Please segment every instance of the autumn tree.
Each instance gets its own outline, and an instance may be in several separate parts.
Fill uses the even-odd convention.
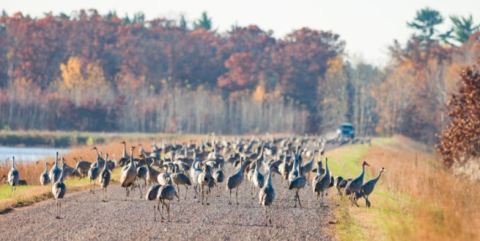
[[[307,28],[302,28],[287,35],[278,48],[274,53],[274,57],[272,57],[282,90],[285,97],[289,98],[306,107],[310,114],[307,130],[310,132],[317,132],[321,123],[321,119],[317,112],[316,103],[320,102],[317,96],[317,89],[322,85],[329,61],[334,58],[343,53],[344,42],[340,40],[339,35],[329,32],[318,31]]]
[[[57,82],[58,91],[67,95],[78,105],[87,100],[96,100],[100,102],[109,101],[112,97],[111,88],[104,76],[103,70],[98,62],[89,62],[77,57],[70,57],[66,64],[60,64],[60,69],[62,78]]]
[[[471,67],[463,70],[461,77],[461,86],[459,92],[451,96],[448,105],[448,114],[451,118],[451,122],[442,132],[440,136],[440,143],[437,148],[440,153],[443,157],[444,163],[449,167],[456,163],[462,164],[468,161],[472,158],[480,156],[480,73],[477,68]]]

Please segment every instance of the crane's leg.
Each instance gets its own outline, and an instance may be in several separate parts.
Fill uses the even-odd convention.
[[[358,202],[358,198],[357,198],[355,193],[352,195],[354,195],[353,198],[353,202],[355,206],[359,207]]]
[[[297,197],[300,209],[301,207],[302,209],[301,201],[299,195],[299,191],[300,191],[298,188],[297,193]]]
[[[231,205],[231,201],[232,191],[233,190],[229,189],[229,200],[228,204]]]
[[[154,202],[153,209],[153,213],[154,215],[153,214],[154,218],[154,223],[156,220],[156,205]]]
[[[267,206],[264,206],[265,216],[265,226],[268,226],[268,215]]]
[[[165,221],[164,220],[163,214],[161,213],[163,213],[164,205],[163,201],[159,200],[158,203],[157,208],[159,212],[161,218],[161,222]],[[161,209],[160,207],[161,204]]]
[[[180,185],[177,184],[177,189],[178,191],[176,192],[180,194]],[[177,194],[177,201],[181,201],[180,200]]]
[[[294,202],[294,208],[298,207],[297,206],[297,194],[295,191]]]
[[[58,201],[56,198],[55,203],[55,218],[59,219],[58,218]]]
[[[271,211],[269,210],[270,208],[270,206],[267,206],[266,209],[267,209],[267,213],[268,217],[269,225],[272,226],[272,220],[270,216]]]
[[[197,185],[195,184],[193,185],[194,193],[194,199],[198,198],[197,197]]]
[[[166,203],[167,215],[167,221],[170,222],[171,221],[170,214],[170,201],[167,205]]]
[[[366,205],[369,209],[371,206],[371,204],[368,198],[368,196],[365,196],[366,204]]]
[[[208,198],[210,194],[210,188],[209,188],[207,193],[206,194],[205,199],[206,205],[209,205]]]
[[[187,197],[188,186],[185,186],[185,199],[186,201]]]
[[[239,205],[238,198],[238,188],[237,186],[235,194],[236,196],[236,204]]]

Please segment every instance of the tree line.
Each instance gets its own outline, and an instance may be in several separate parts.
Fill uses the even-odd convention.
[[[415,19],[407,24],[414,31],[407,43],[394,42],[390,48],[391,58],[383,69],[363,62],[351,63],[344,52],[345,43],[337,33],[300,27],[281,38],[274,37],[272,31],[266,31],[255,25],[245,26],[232,26],[229,31],[219,32],[213,29],[213,20],[205,12],[197,20],[190,22],[182,16],[177,19],[155,18],[147,21],[142,13],[120,18],[114,11],[103,15],[94,10],[80,10],[69,15],[48,13],[36,19],[21,13],[8,14],[3,12],[0,20],[0,127],[12,129],[50,129],[104,131],[204,132],[235,133],[275,132],[320,133],[331,130],[344,121],[352,122],[360,135],[401,133],[420,140],[435,142],[438,131],[444,127],[450,118],[444,112],[447,95],[456,91],[460,67],[473,63],[479,54],[478,28],[471,17],[451,17],[452,29],[443,34],[438,31],[438,26],[446,23],[439,12],[427,8],[419,11]]]

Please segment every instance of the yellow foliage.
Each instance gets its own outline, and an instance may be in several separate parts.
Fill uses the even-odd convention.
[[[252,96],[253,100],[260,102],[264,100],[265,99],[266,91],[265,86],[261,81],[257,86],[255,90],[254,91]]]
[[[60,87],[66,90],[70,90],[78,88],[100,87],[109,86],[104,76],[103,70],[98,62],[88,63],[84,63],[80,58],[76,57],[70,57],[66,64],[61,64],[60,67],[62,79]]]
[[[87,63],[79,57],[70,57],[66,64],[60,64],[61,78],[57,83],[57,87],[61,92],[69,95],[69,97],[77,101],[81,101],[90,98],[104,99],[104,96],[108,96],[107,94],[111,92],[110,85],[106,79],[101,64],[97,61]]]

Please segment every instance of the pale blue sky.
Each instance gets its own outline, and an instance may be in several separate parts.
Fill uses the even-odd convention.
[[[64,12],[68,13],[83,8],[94,8],[104,13],[110,10],[116,10],[121,17],[126,13],[132,14],[142,10],[146,15],[147,19],[162,16],[176,18],[182,13],[190,19],[198,18],[202,11],[207,11],[213,19],[214,27],[222,31],[229,28],[233,24],[243,25],[256,24],[266,30],[273,30],[276,36],[280,37],[293,30],[305,26],[316,29],[331,30],[339,34],[347,42],[346,49],[350,55],[358,57],[375,64],[383,65],[387,58],[387,48],[392,42],[394,38],[404,42],[412,32],[406,26],[406,22],[412,19],[417,10],[426,6],[439,10],[445,17],[452,14],[461,15],[473,14],[476,22],[480,22],[480,0],[334,0],[293,0],[289,1],[273,0],[243,0],[239,1],[215,0],[104,0],[0,0],[0,7],[11,13],[19,11],[35,16],[40,16],[45,12]]]

